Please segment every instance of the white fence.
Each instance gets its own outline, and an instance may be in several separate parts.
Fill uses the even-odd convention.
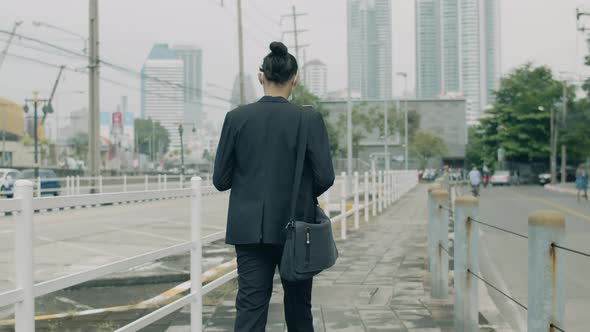
[[[216,233],[203,238],[201,233],[202,215],[202,197],[204,192],[212,188],[203,187],[201,178],[196,177],[191,179],[189,189],[164,189],[156,191],[149,191],[40,198],[33,198],[33,182],[26,180],[18,180],[15,185],[15,199],[0,200],[0,213],[17,213],[15,236],[16,288],[0,294],[0,306],[15,305],[15,332],[29,332],[35,330],[35,298],[136,266],[173,255],[190,252],[190,272],[191,288],[189,294],[148,314],[117,330],[118,332],[136,331],[151,324],[185,306],[190,304],[191,332],[202,331],[202,297],[219,286],[237,276],[237,270],[232,271],[203,286],[201,282],[202,245],[224,238],[224,232]],[[190,208],[190,241],[121,260],[81,272],[34,284],[33,277],[33,218],[35,210],[50,209],[61,209],[76,206],[110,204],[173,198],[190,197],[191,201]],[[330,190],[322,196],[323,207],[328,211],[339,211],[340,213],[332,218],[332,222],[341,222],[341,238],[346,240],[347,228],[347,218],[353,216],[355,229],[359,228],[360,213],[364,210],[364,219],[367,223],[371,214],[375,216],[400,198],[419,183],[416,171],[381,171],[364,174],[362,182],[357,172],[350,179],[344,172],[338,179],[337,185],[331,190],[340,189],[340,203],[336,207],[330,200]],[[346,190],[348,180],[352,180],[352,193]]]

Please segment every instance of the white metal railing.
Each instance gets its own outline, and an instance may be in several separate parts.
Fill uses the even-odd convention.
[[[125,175],[121,176],[100,176],[94,177],[72,176],[53,178],[42,178],[32,179],[34,186],[34,196],[39,197],[44,195],[63,196],[97,193],[118,192],[139,191],[156,190],[178,188],[187,188],[189,184],[186,176],[180,175],[174,175],[158,174],[156,175],[130,176]],[[58,188],[44,188],[38,184],[54,182],[60,183]],[[14,193],[11,191],[5,190],[0,192],[0,196],[11,197]],[[208,175],[204,185],[212,185]]]
[[[15,332],[29,332],[35,330],[35,298],[139,265],[159,259],[189,251],[190,255],[190,278],[191,288],[189,294],[152,312],[117,330],[119,332],[136,331],[151,324],[185,306],[190,304],[191,331],[202,331],[202,296],[238,275],[236,269],[203,286],[201,280],[202,245],[224,238],[226,232],[220,232],[201,237],[203,184],[201,178],[195,177],[190,180],[191,187],[187,189],[164,189],[156,191],[150,191],[43,198],[33,198],[33,182],[26,180],[18,180],[15,185],[15,199],[0,200],[0,213],[16,212],[15,245],[16,288],[0,294],[0,306],[15,305]],[[83,205],[96,205],[121,202],[173,198],[175,197],[190,197],[190,241],[117,261],[84,271],[34,284],[33,275],[33,211],[39,209],[57,209]],[[364,173],[362,186],[357,172],[353,176],[353,191],[348,193],[346,189],[349,178],[344,172],[338,179],[341,192],[340,201],[336,209],[330,199],[330,190],[320,198],[327,213],[340,211],[340,215],[333,216],[332,221],[341,223],[341,238],[346,240],[347,228],[347,218],[354,216],[354,228],[359,229],[360,212],[364,210],[364,219],[367,223],[373,206],[373,216],[377,215],[375,208],[379,203],[380,211],[396,201],[418,184],[418,177],[416,171],[388,171],[377,174]]]

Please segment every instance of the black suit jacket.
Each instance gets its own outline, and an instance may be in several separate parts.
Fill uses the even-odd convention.
[[[259,243],[280,244],[284,243],[284,227],[288,223],[290,202],[296,161],[298,134],[302,112],[311,112],[308,119],[308,140],[301,187],[296,206],[296,219],[314,222],[316,199],[334,183],[334,174],[327,131],[321,114],[290,104],[285,98],[265,96],[255,103],[237,108],[226,115],[216,155],[213,178],[213,184],[220,191],[231,189],[226,235],[226,244],[250,244]]]

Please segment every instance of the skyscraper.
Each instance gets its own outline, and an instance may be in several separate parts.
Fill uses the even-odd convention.
[[[202,90],[203,86],[202,79],[202,50],[195,47],[187,45],[174,45],[172,49],[179,58],[183,61],[184,69],[184,85],[186,88],[184,96],[185,109],[184,110],[184,123],[196,125],[201,121],[202,103]]]
[[[319,60],[312,60],[304,64],[303,71],[304,85],[310,92],[319,97],[325,97],[327,93],[327,74],[328,70],[326,64],[325,64]]]
[[[497,88],[500,73],[499,16],[499,0],[416,0],[416,57],[417,97],[422,98],[433,98],[456,93],[462,93],[467,101],[467,122],[474,125],[482,114],[485,107],[493,102],[492,92]]]
[[[392,52],[391,29],[391,0],[349,0],[350,30],[349,43],[350,47],[351,75],[351,89],[361,92],[362,97],[368,99],[387,99],[392,97]]]
[[[170,146],[175,147],[180,147],[180,137],[178,131],[178,125],[184,122],[185,102],[185,93],[184,64],[182,59],[178,58],[177,54],[165,44],[155,44],[150,53],[142,68],[141,91],[141,109],[143,118],[150,118],[155,121],[159,121],[164,128],[168,130],[170,141]]]

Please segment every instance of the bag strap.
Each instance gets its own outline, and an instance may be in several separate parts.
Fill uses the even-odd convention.
[[[302,175],[307,145],[308,131],[307,127],[309,114],[310,111],[306,109],[312,107],[304,107],[301,113],[301,117],[298,136],[298,141],[296,158],[296,164],[292,189],[290,211],[289,224],[293,224],[295,217],[296,204],[302,179]]]

